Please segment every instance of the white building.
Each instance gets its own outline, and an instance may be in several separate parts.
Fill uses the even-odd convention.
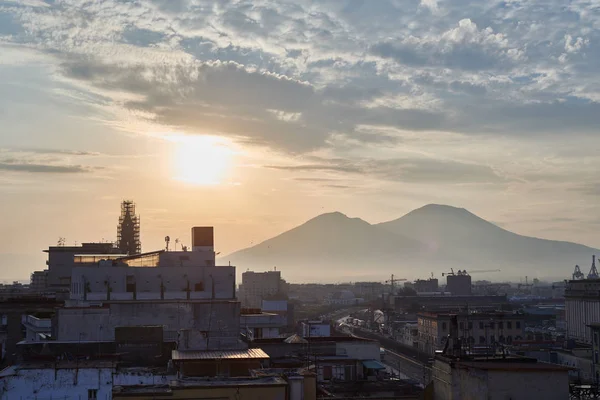
[[[432,370],[433,378],[433,400],[476,400],[480,399],[499,400],[511,399],[516,400],[529,400],[533,399],[560,400],[569,399],[569,391],[568,368],[554,364],[538,362],[534,359],[518,358],[488,358],[484,357],[476,358],[472,357],[452,358],[441,356],[436,356]]]
[[[242,274],[242,282],[239,289],[239,298],[244,308],[260,308],[263,300],[276,295],[285,295],[287,291],[287,284],[281,277],[281,271],[273,271],[259,272],[247,271]]]
[[[321,321],[302,321],[300,324],[301,336],[306,337],[327,337],[331,336],[331,326],[329,322]]]
[[[263,313],[249,314],[242,314],[240,317],[240,324],[241,332],[243,333],[251,340],[267,338],[276,338],[280,336],[281,332],[287,325],[287,320],[282,316],[277,314],[261,312]]]
[[[52,326],[51,319],[47,318],[38,318],[34,316],[30,315],[25,315],[23,321],[23,325],[26,330],[25,340],[28,342],[37,342],[49,340],[51,334]]]
[[[113,387],[118,386],[133,387],[141,385],[167,385],[175,376],[156,374],[147,369],[133,368],[135,369],[116,368],[116,363],[109,361],[60,361],[47,364],[39,363],[25,363],[20,365],[8,367],[0,372],[0,400],[70,399],[99,400],[112,399]]]
[[[591,332],[588,325],[600,322],[600,298],[598,294],[600,291],[600,279],[584,279],[582,280],[572,280],[567,283],[565,290],[565,316],[567,335],[567,339],[572,339],[580,343],[591,344]]]
[[[395,336],[395,339],[406,346],[413,347],[418,347],[419,338],[418,329],[419,324],[415,321],[416,322],[408,322],[404,323],[394,332]]]

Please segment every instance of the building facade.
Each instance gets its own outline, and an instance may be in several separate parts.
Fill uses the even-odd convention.
[[[48,282],[48,273],[47,269],[42,271],[34,271],[31,275],[30,280],[30,284],[29,288],[31,292],[38,293],[42,293],[47,290]]]
[[[260,308],[263,300],[276,295],[287,295],[286,283],[281,277],[281,271],[273,271],[259,272],[247,271],[242,274],[242,282],[239,289],[239,298],[244,308]]]
[[[447,338],[450,333],[450,324],[452,315],[456,315],[458,320],[459,337],[463,340],[463,344],[473,347],[488,347],[500,344],[509,344],[516,340],[521,340],[524,335],[524,317],[520,314],[496,312],[492,313],[464,313],[460,314],[440,313],[421,313],[417,315],[418,335],[418,346],[420,350],[433,355],[436,350],[443,349]]]
[[[567,333],[567,338],[584,344],[591,345],[592,343],[591,331],[588,325],[596,323],[600,323],[600,279],[568,280],[565,290],[565,317]]]

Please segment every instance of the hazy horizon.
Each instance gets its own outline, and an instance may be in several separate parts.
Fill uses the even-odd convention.
[[[45,268],[43,250],[63,236],[68,244],[115,239],[120,200],[133,199],[141,216],[142,250],[162,249],[166,234],[188,244],[192,225],[215,225],[216,250],[224,255],[257,244],[325,212],[338,211],[374,224],[395,219],[428,203],[460,206],[503,228],[523,235],[574,242],[600,249],[599,156],[600,43],[599,19],[591,4],[532,1],[342,1],[266,0],[254,1],[152,0],[91,2],[80,0],[0,0],[0,273],[5,280],[25,279],[31,271]]]

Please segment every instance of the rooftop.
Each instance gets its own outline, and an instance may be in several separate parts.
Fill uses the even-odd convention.
[[[452,363],[453,368],[505,371],[520,371],[524,372],[535,371],[567,371],[572,368],[556,364],[541,362],[533,358],[508,355],[506,356],[468,356],[464,358],[437,355],[435,359],[448,363]]]
[[[253,349],[239,350],[206,351],[186,351],[172,350],[172,358],[174,361],[185,360],[206,360],[229,359],[239,360],[250,359],[269,359],[269,355],[259,348],[251,348]]]

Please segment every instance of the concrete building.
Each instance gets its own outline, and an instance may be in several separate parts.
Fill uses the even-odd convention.
[[[329,322],[325,321],[300,321],[300,333],[302,337],[326,337],[331,336],[331,326]]]
[[[41,271],[34,271],[31,275],[30,280],[30,284],[29,288],[31,292],[38,293],[42,293],[47,290],[48,282],[48,270]]]
[[[286,300],[263,300],[261,308],[262,312],[270,313],[279,315],[285,319],[287,327],[292,327],[295,325],[294,310],[293,304],[290,303]]]
[[[308,362],[316,364],[316,372],[318,382],[342,381],[347,382],[364,381],[370,376],[374,376],[382,369],[386,368],[380,364],[380,346],[377,341],[352,337],[312,337],[302,338],[296,334],[286,339],[259,339],[248,344],[252,347],[258,347],[265,351],[270,357],[270,362],[273,367],[290,368],[304,366]]]
[[[448,293],[440,292],[436,294],[428,293],[424,295],[412,296],[391,296],[390,300],[394,306],[397,312],[414,312],[422,310],[433,311],[455,311],[463,309],[467,306],[473,310],[477,309],[483,311],[487,310],[492,311],[498,309],[509,303],[506,295],[480,295],[458,296],[451,295]]]
[[[416,292],[421,293],[433,292],[437,292],[439,289],[438,279],[432,278],[428,278],[430,279],[424,280],[420,279],[415,281],[412,285],[412,287]]]
[[[548,400],[561,400],[569,398],[569,389],[568,368],[553,364],[541,363],[534,359],[525,358],[477,357],[450,357],[437,355],[435,358],[432,370],[433,394],[433,400],[477,400],[481,399],[498,400],[512,399],[517,400],[543,399]]]
[[[269,313],[261,312],[263,313],[242,313],[240,317],[240,326],[242,334],[247,335],[248,339],[250,340],[266,338],[278,338],[287,325],[287,319],[279,314]]]
[[[596,384],[600,384],[600,323],[594,323],[589,325],[591,333],[592,341],[591,357],[592,363],[592,373]]]
[[[132,300],[186,300],[235,299],[235,267],[230,266],[218,267],[194,266],[160,266],[154,267],[104,266],[100,262],[97,266],[77,267],[72,269],[71,290],[70,299],[79,301]],[[173,258],[170,252],[159,254]],[[192,255],[195,252],[186,252]]]
[[[242,282],[239,289],[239,298],[244,308],[260,308],[263,300],[278,295],[283,296],[287,295],[287,284],[281,277],[281,271],[273,271],[260,272],[247,271],[242,274]]]
[[[597,295],[600,291],[600,279],[583,279],[581,280],[572,280],[568,281],[565,289],[565,315],[567,334],[567,338],[584,344],[591,345],[592,341],[591,331],[588,325],[600,323],[600,296]]]
[[[325,299],[324,303],[327,305],[358,305],[364,303],[364,298],[357,298],[352,291],[348,290],[340,290],[342,291],[337,291],[329,294]]]
[[[26,331],[25,338],[26,342],[40,342],[50,340],[52,327],[51,320],[50,318],[38,318],[32,315],[28,315],[24,317],[23,325]]]
[[[459,296],[467,296],[471,295],[472,291],[472,282],[471,277],[464,269],[463,271],[459,270],[456,274],[452,272],[446,275],[447,279],[446,291],[450,292],[452,295]]]
[[[80,246],[66,246],[62,245],[49,247],[45,252],[48,253],[48,259],[46,263],[48,267],[47,274],[47,285],[50,290],[68,292],[71,285],[71,272],[74,267],[80,265],[95,265],[99,260],[106,259],[113,259],[125,256],[111,243],[84,243]]]
[[[456,315],[458,319],[458,334],[465,344],[471,347],[495,347],[500,344],[509,344],[516,340],[522,339],[524,335],[524,317],[520,314],[496,312],[488,313],[461,313],[457,314],[443,313],[421,313],[417,314],[418,322],[418,334],[419,350],[431,354],[443,348],[450,333],[451,317]]]
[[[394,331],[394,338],[399,342],[406,346],[418,348],[419,344],[419,335],[418,324],[415,320],[415,322],[405,322],[399,323],[397,328]]]

